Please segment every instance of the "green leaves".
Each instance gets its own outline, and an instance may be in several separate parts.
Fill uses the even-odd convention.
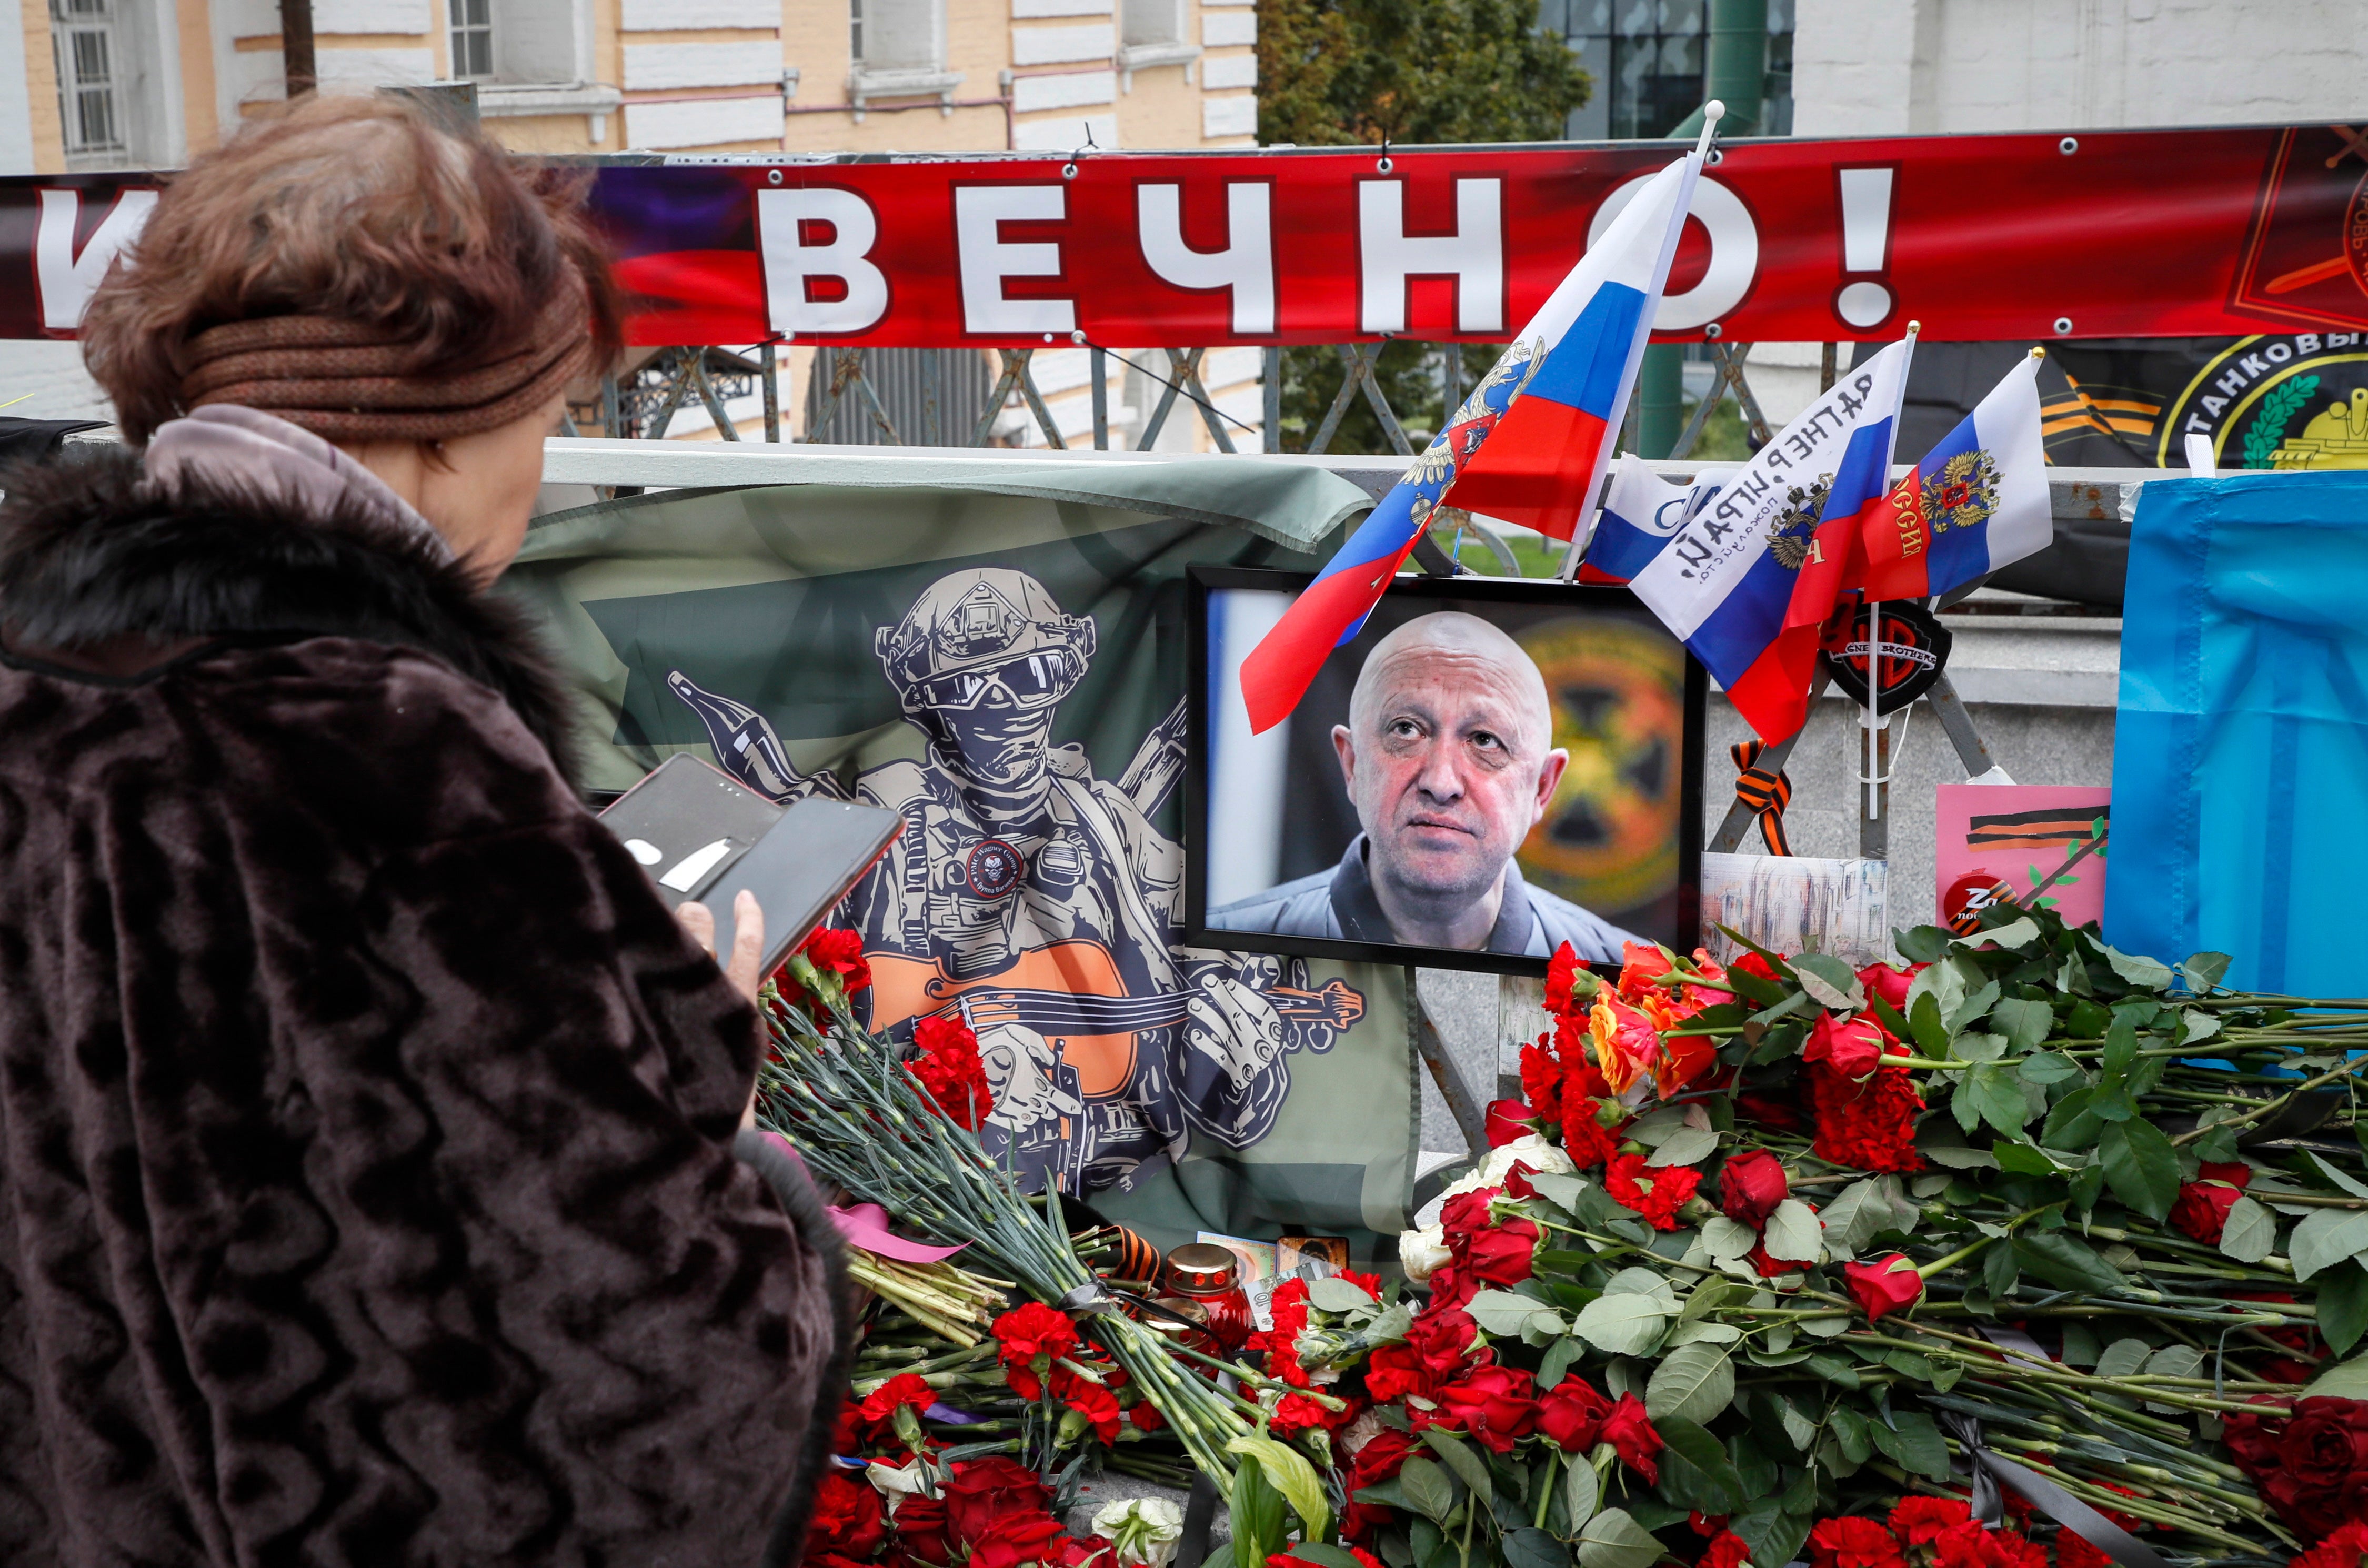
[[[1533,1298],[1510,1291],[1492,1290],[1478,1292],[1464,1309],[1484,1331],[1496,1337],[1519,1337],[1530,1327],[1543,1335],[1561,1335],[1565,1327],[1562,1316]]]
[[[2135,989],[2159,992],[2170,985],[2172,972],[2169,968],[2150,958],[2123,953],[2109,945],[2100,945],[2103,955],[2116,974]],[[2220,968],[2224,973],[2226,966],[2225,959]]]
[[[2199,994],[2206,994],[2218,985],[2233,960],[2230,955],[2214,952],[2203,952],[2190,956],[2180,966],[2181,972],[2190,989]]]
[[[1674,1419],[1704,1425],[1726,1409],[1732,1401],[1736,1385],[1732,1364],[1726,1352],[1706,1343],[1689,1343],[1672,1351],[1657,1365],[1648,1382],[1645,1401],[1648,1414],[1656,1425]]]
[[[1262,1565],[1268,1557],[1284,1549],[1284,1496],[1270,1483],[1262,1459],[1260,1463],[1241,1466],[1236,1474],[1229,1510],[1235,1559]],[[1244,1446],[1255,1441],[1280,1448],[1272,1439],[1239,1437],[1228,1443],[1228,1451],[1247,1456],[1255,1451]],[[1329,1518],[1319,1492],[1315,1502],[1321,1515]],[[1314,1480],[1311,1466],[1307,1475]]]
[[[1984,1121],[2007,1138],[2019,1138],[2032,1111],[2013,1062],[1986,1062],[1962,1074],[1952,1096],[1958,1124],[1968,1132]]]
[[[1815,1264],[1821,1251],[1822,1228],[1817,1215],[1804,1202],[1788,1197],[1770,1214],[1762,1243],[1770,1257],[1782,1261]]]
[[[1454,1506],[1454,1491],[1446,1471],[1434,1462],[1417,1456],[1409,1458],[1404,1463],[1397,1480],[1400,1491],[1413,1508],[1436,1521],[1444,1521]]]
[[[2319,1281],[2317,1298],[2317,1327],[2332,1351],[2339,1356],[2348,1353],[2368,1329],[2368,1275],[2357,1265],[2327,1272]],[[2361,1392],[2342,1391],[2353,1397],[2368,1398],[2368,1357],[2344,1365],[2362,1376]],[[2305,1392],[2331,1392],[2315,1384]],[[2321,1383],[2335,1373],[2322,1375]]]
[[[1660,1338],[1667,1318],[1675,1312],[1664,1311],[1658,1300],[1645,1294],[1626,1293],[1602,1296],[1580,1311],[1575,1327],[1576,1333],[1607,1355],[1630,1356],[1645,1354]]]
[[[1484,1499],[1493,1494],[1494,1483],[1486,1462],[1461,1437],[1433,1426],[1421,1434],[1423,1442],[1442,1459],[1457,1477],[1477,1496]]]
[[[2227,1214],[2219,1245],[2222,1254],[2239,1262],[2255,1263],[2266,1256],[2274,1247],[2276,1225],[2269,1210],[2248,1198],[2239,1197]]]
[[[1565,1501],[1573,1531],[1580,1529],[1592,1518],[1599,1505],[1600,1483],[1593,1466],[1584,1455],[1568,1455],[1566,1459],[1566,1473],[1565,1479]]]
[[[1989,1015],[1990,1022],[2006,1036],[2011,1048],[2019,1053],[2029,1053],[2047,1038],[2055,1021],[2052,1008],[2044,1001],[2008,998],[1994,1004]]]
[[[1719,1440],[1698,1423],[1674,1416],[1654,1421],[1665,1445],[1657,1458],[1660,1477],[1657,1489],[1671,1504],[1708,1514],[1733,1514],[1748,1503],[1742,1480]]]
[[[2368,1249],[2368,1211],[2320,1209],[2297,1222],[2289,1243],[2289,1253],[2297,1282],[2307,1280],[2324,1269]]]
[[[1874,1447],[1906,1469],[1944,1483],[1949,1477],[1949,1456],[1943,1440],[1931,1416],[1918,1411],[1895,1412],[1888,1426],[1879,1419],[1867,1424]]]
[[[1326,1312],[1344,1313],[1374,1305],[1373,1301],[1362,1289],[1347,1280],[1334,1277],[1326,1277],[1308,1282],[1309,1304]]]
[[[2025,1231],[2015,1235],[2011,1243],[2014,1257],[2022,1268],[2058,1289],[2100,1292],[2125,1287],[2127,1278],[2068,1230],[2051,1231]]]
[[[1246,1434],[1229,1440],[1225,1451],[1258,1460],[1255,1468],[1301,1518],[1307,1539],[1320,1539],[1329,1531],[1330,1515],[1323,1486],[1309,1460],[1296,1450],[1271,1437]],[[1237,1473],[1236,1489],[1238,1505],[1241,1474]],[[1244,1474],[1252,1467],[1243,1467]]]
[[[2149,1122],[2135,1119],[2107,1125],[2098,1142],[2105,1181],[2119,1199],[2130,1208],[2157,1221],[2165,1219],[2177,1197],[2180,1176],[2178,1157],[2168,1138]]]
[[[1817,1004],[1839,1013],[1854,1013],[1865,1006],[1865,990],[1853,971],[1840,960],[1828,954],[1804,953],[1794,957],[1790,960],[1804,991]]]
[[[1658,1540],[1622,1509],[1613,1508],[1596,1514],[1581,1531],[1578,1546],[1578,1558],[1581,1568],[1651,1568],[1664,1551]]]

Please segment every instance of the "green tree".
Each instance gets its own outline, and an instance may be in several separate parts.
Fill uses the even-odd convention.
[[[1258,7],[1259,134],[1261,142],[1314,145],[1513,142],[1555,139],[1563,134],[1568,113],[1588,102],[1594,84],[1563,40],[1539,29],[1539,0],[1260,0]]]
[[[1538,28],[1539,0],[1258,0],[1259,135],[1262,142],[1317,145],[1517,142],[1558,139],[1571,111],[1588,102],[1594,85],[1563,40]],[[1376,376],[1391,406],[1418,446],[1440,423],[1444,364],[1440,346],[1398,340],[1383,346]],[[1305,450],[1339,387],[1345,367],[1330,347],[1285,350],[1281,426],[1285,449]],[[1392,446],[1361,392],[1346,410],[1327,449],[1336,452],[1387,452]],[[1502,351],[1494,345],[1463,345],[1460,387],[1467,392]]]

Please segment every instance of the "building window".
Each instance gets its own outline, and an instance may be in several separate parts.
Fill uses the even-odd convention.
[[[1709,0],[1544,0],[1540,26],[1565,38],[1596,82],[1591,101],[1570,115],[1565,133],[1572,140],[1591,141],[1664,138],[1704,99]],[[1751,135],[1791,134],[1793,106],[1791,89],[1794,0],[1768,0],[1769,50],[1760,118]]]
[[[1121,42],[1127,46],[1141,47],[1178,44],[1186,39],[1183,0],[1121,0]]]
[[[942,71],[946,31],[944,0],[849,0],[851,60],[860,71]]]
[[[865,0],[850,0],[851,35],[851,60],[859,65],[866,61],[865,41]]]
[[[122,107],[119,99],[120,45],[110,0],[51,0],[51,21],[65,151],[69,156],[120,153],[125,150]]]
[[[451,73],[457,78],[488,79],[494,74],[494,31],[492,15],[493,0],[450,0]]]

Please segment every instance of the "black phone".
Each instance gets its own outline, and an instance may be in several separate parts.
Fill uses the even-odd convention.
[[[767,932],[762,972],[768,974],[822,921],[895,839],[903,825],[900,814],[881,808],[811,796],[784,807],[696,756],[685,752],[670,758],[606,808],[599,818],[623,843],[670,907],[694,899],[709,906],[716,918],[718,953],[728,957],[736,927],[733,906],[740,890],[752,892],[764,914]]]

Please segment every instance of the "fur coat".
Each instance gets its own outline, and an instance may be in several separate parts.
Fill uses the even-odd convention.
[[[134,458],[118,454],[10,475],[0,522],[0,1563],[47,1565],[753,1564],[777,1525],[790,1544],[836,1409],[845,1340],[829,1229],[805,1191],[777,1199],[731,1150],[761,1044],[755,1017],[563,778],[564,697],[535,655],[525,619],[357,505],[324,517],[226,493],[144,495]]]

